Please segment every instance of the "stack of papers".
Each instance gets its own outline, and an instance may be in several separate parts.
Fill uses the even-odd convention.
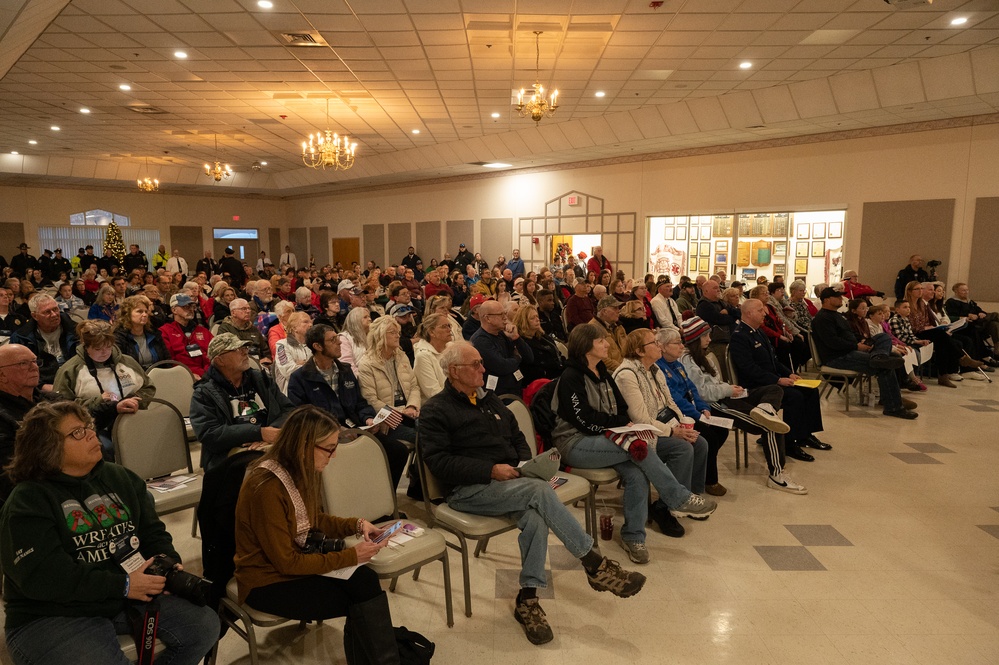
[[[195,480],[195,476],[191,475],[177,475],[147,482],[147,487],[162,493],[178,490],[187,484]]]

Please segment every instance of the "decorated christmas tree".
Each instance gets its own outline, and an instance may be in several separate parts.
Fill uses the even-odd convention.
[[[111,221],[108,226],[103,248],[105,250],[111,250],[113,256],[117,258],[120,263],[124,260],[125,253],[125,247],[121,230],[114,221]]]

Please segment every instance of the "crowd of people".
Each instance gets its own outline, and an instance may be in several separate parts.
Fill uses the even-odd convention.
[[[916,403],[901,394],[928,390],[918,369],[931,344],[937,384],[950,388],[998,367],[999,316],[977,306],[966,283],[953,284],[949,299],[942,284],[923,279],[918,255],[898,275],[905,282],[893,309],[852,270],[836,283],[814,285],[814,301],[802,281],[729,281],[726,273],[673,280],[667,275],[627,276],[596,246],[590,256],[562,247],[550,265],[529,271],[517,249],[491,263],[461,243],[456,254],[424,263],[412,246],[397,265],[302,265],[287,246],[276,268],[263,252],[254,266],[237,261],[229,248],[219,263],[207,251],[191,275],[185,258],[160,246],[152,261],[134,244],[122,260],[88,246],[68,261],[58,249],[36,260],[22,243],[0,291],[0,451],[7,471],[0,479],[0,559],[7,582],[7,640],[18,663],[43,659],[60,630],[51,617],[73,616],[105,663],[111,637],[127,628],[129,607],[142,606],[162,590],[163,576],[142,573],[154,554],[178,558],[138,478],[115,464],[111,435],[116,417],[146,408],[156,391],[146,371],[163,360],[180,363],[197,379],[189,413],[207,474],[243,451],[262,455],[246,478],[237,509],[235,574],[240,600],[260,610],[311,621],[347,615],[347,662],[398,663],[395,648],[369,645],[392,629],[388,603],[373,574],[363,573],[341,581],[321,574],[371,559],[381,530],[360,519],[327,515],[319,504],[316,474],[333,461],[342,428],[367,427],[383,448],[397,489],[418,434],[428,469],[443,486],[450,506],[473,514],[517,516],[523,566],[514,615],[533,644],[554,638],[536,592],[546,584],[544,565],[549,530],[578,558],[591,587],[626,599],[640,592],[646,577],[607,558],[543,481],[520,476],[518,465],[532,455],[524,433],[498,395],[515,395],[530,405],[540,445],[555,448],[569,468],[614,468],[623,484],[622,551],[636,564],[648,564],[647,519],[669,538],[685,535],[680,518],[708,520],[726,493],[716,459],[733,426],[757,436],[768,467],[766,487],[799,496],[808,490],[786,471],[787,458],[808,463],[833,446],[817,438],[824,430],[818,390],[801,381],[810,360],[876,377],[883,415],[915,420]],[[196,662],[215,623],[174,599],[159,610],[193,627],[170,644],[176,662]],[[362,539],[355,547],[323,555],[302,549],[312,528],[336,539],[354,533]],[[106,550],[116,533],[138,532],[140,566],[127,569]],[[422,499],[418,474],[412,473],[407,494]]]

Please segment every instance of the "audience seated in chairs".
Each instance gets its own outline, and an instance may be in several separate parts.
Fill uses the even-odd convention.
[[[67,315],[60,313],[59,306],[51,296],[40,295],[30,300],[31,320],[15,331],[9,342],[26,346],[39,359],[40,379],[42,386],[52,386],[58,368],[74,356],[78,342],[75,332],[75,324]]]
[[[530,347],[534,357],[533,363],[522,363],[522,386],[526,387],[533,381],[541,378],[556,379],[561,375],[563,367],[563,359],[553,339],[546,335],[542,327],[537,307],[526,302],[522,302],[513,320],[521,339]]]
[[[945,304],[946,310],[951,319],[966,318],[970,329],[984,342],[991,341],[991,348],[987,348],[987,353],[981,358],[986,364],[992,367],[999,367],[999,313],[984,311],[970,296],[970,289],[967,283],[959,282],[952,286],[954,296],[948,299]]]
[[[123,353],[135,359],[144,370],[156,363],[171,359],[161,334],[152,324],[150,314],[151,303],[144,294],[127,297],[123,302],[114,329],[116,347]]]
[[[311,358],[312,354],[305,341],[306,333],[313,324],[308,313],[300,311],[296,311],[289,316],[285,324],[287,336],[277,341],[275,348],[274,363],[274,375],[276,384],[282,393],[288,395],[288,380],[292,373],[302,366]]]
[[[946,387],[955,388],[954,382],[962,380],[960,368],[975,369],[984,365],[981,361],[976,361],[965,353],[960,343],[954,340],[952,335],[936,325],[935,317],[923,297],[924,287],[920,282],[913,281],[905,286],[905,299],[910,309],[908,320],[915,338],[931,341],[934,345],[934,362],[938,371],[938,384]],[[899,303],[895,303],[898,312]],[[904,338],[896,331],[897,336]]]
[[[872,306],[867,309],[867,323],[871,337],[881,333],[888,334],[892,342],[892,353],[904,357],[910,352],[911,347],[897,337],[892,330],[888,322],[890,315],[890,308],[884,304]],[[916,377],[912,371],[907,371],[904,367],[896,371],[899,387],[904,387],[911,392],[927,391],[927,387]],[[914,366],[920,363],[913,362]],[[918,354],[915,355],[918,361]]]
[[[414,345],[414,371],[420,388],[421,398],[423,402],[442,390],[446,379],[440,366],[440,356],[449,344],[455,339],[452,324],[453,319],[448,314],[434,313],[429,313],[424,318],[419,331],[420,338]],[[457,338],[461,339],[460,330]]]

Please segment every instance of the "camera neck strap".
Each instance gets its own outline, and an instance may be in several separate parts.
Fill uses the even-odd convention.
[[[157,596],[144,605],[144,610],[132,604],[131,609],[134,614],[132,621],[133,637],[135,641],[138,656],[137,665],[154,665],[155,647],[159,617],[159,597]]]
[[[272,473],[280,480],[292,501],[295,509],[296,525],[296,533],[294,541],[300,548],[304,547],[311,524],[306,507],[300,493],[286,469],[274,460],[266,460],[260,463],[260,467]]]

